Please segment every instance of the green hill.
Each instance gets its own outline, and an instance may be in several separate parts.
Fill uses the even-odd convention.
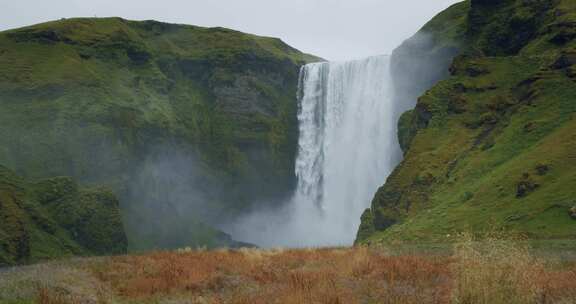
[[[268,204],[288,195],[295,184],[293,169],[297,139],[296,98],[299,67],[318,58],[298,52],[278,39],[261,37],[221,28],[205,28],[148,21],[138,22],[114,18],[99,19],[65,19],[0,33],[0,163],[28,178],[42,178],[54,176],[70,176],[84,184],[109,186],[119,196],[130,246],[132,250],[188,246],[214,246],[230,242],[229,238],[214,229],[220,223],[258,204]]]
[[[570,216],[570,209],[576,205],[576,48],[576,3],[570,0],[544,1],[489,1],[471,0],[454,5],[428,23],[421,32],[398,49],[393,58],[402,79],[412,79],[422,87],[415,109],[403,114],[399,123],[399,138],[405,154],[402,162],[375,195],[371,209],[364,212],[358,243],[375,243],[399,240],[429,241],[450,240],[455,233],[463,231],[482,232],[501,229],[526,235],[534,239],[576,239],[576,220]],[[443,73],[421,73],[426,66],[409,64],[409,57],[415,54],[430,65],[439,64]],[[408,88],[401,83],[396,85],[401,101],[408,108],[414,105],[416,98],[405,92]]]
[[[118,200],[109,190],[80,188],[71,178],[61,177],[32,182],[22,179],[9,170],[0,166],[0,266],[31,262],[64,256],[81,255],[119,254],[127,252],[127,240],[123,229]]]

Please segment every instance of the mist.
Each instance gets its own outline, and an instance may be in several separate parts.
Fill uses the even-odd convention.
[[[267,247],[284,246],[295,247],[351,245],[355,239],[362,212],[368,207],[377,188],[384,183],[386,178],[396,164],[395,157],[398,144],[394,142],[395,136],[393,101],[389,56],[377,56],[355,61],[319,63],[307,65],[301,71],[298,121],[300,138],[295,171],[298,178],[298,186],[292,199],[282,209],[255,211],[227,229],[235,238]]]
[[[202,245],[209,246],[217,246],[217,242],[212,241],[215,231],[209,225],[218,215],[223,207],[216,204],[219,200],[216,194],[222,190],[214,182],[209,180],[207,172],[191,148],[183,149],[175,145],[165,145],[152,149],[141,164],[135,168],[127,187],[122,196],[124,220],[129,239],[131,251],[139,251],[166,248],[180,248],[189,246],[193,247]]]

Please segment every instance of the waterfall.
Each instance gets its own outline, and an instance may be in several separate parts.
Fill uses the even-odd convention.
[[[328,62],[309,64],[301,69],[298,96],[299,145],[295,171],[298,181],[296,193],[283,210],[270,212],[262,212],[251,217],[234,230],[242,232],[232,234],[242,240],[256,243],[261,246],[289,246],[293,247],[349,245],[354,241],[362,212],[369,207],[375,191],[383,184],[397,162],[398,148],[396,137],[396,120],[393,102],[389,56],[378,56],[365,59],[345,62]]]
[[[312,226],[320,224],[319,231],[308,231],[310,241],[304,241],[309,245],[316,238],[318,242],[334,245],[352,243],[359,225],[361,213],[368,207],[375,192],[384,182],[393,166],[396,146],[395,126],[388,56],[379,56],[356,61],[329,63],[317,63],[304,66],[301,73],[298,120],[300,133],[298,156],[296,162],[296,174],[298,178],[298,187],[294,202],[301,209],[314,213],[317,218]]]

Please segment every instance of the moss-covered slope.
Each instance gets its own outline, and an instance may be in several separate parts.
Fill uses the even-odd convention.
[[[137,22],[114,18],[99,19],[72,19],[56,21],[0,33],[0,163],[27,177],[71,176],[83,183],[110,185],[120,197],[131,245],[135,249],[207,244],[219,233],[204,224],[216,225],[227,216],[233,216],[257,203],[286,195],[294,185],[293,164],[297,138],[296,97],[298,72],[301,65],[318,59],[295,50],[278,39],[259,37],[221,28],[204,28],[151,21]],[[189,192],[176,193],[176,189],[195,189]],[[206,210],[198,215],[199,206]]]
[[[449,74],[419,98],[415,109],[403,115],[399,124],[399,137],[406,155],[403,161],[376,194],[371,209],[364,214],[358,242],[369,243],[397,240],[445,240],[459,231],[484,231],[498,229],[521,233],[536,239],[576,238],[576,222],[568,212],[576,203],[576,40],[576,2],[567,0],[545,1],[488,1],[474,0],[457,4],[438,16],[423,29],[423,34],[432,36],[435,47],[419,51],[429,57],[439,47],[452,44],[459,49],[449,69]],[[411,74],[416,80],[422,75]]]
[[[64,256],[81,255],[119,254],[127,252],[127,242],[122,223],[118,201],[110,191],[102,189],[90,189],[80,188],[72,179],[63,177],[47,179],[36,182],[29,182],[17,176],[6,168],[0,166],[0,266],[37,261]]]

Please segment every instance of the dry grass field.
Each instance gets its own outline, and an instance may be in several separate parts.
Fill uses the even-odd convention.
[[[263,250],[253,249],[208,251],[190,250],[115,257],[72,260],[18,268],[0,273],[0,303],[78,304],[83,303],[105,304],[122,303],[210,304],[229,303],[239,304],[296,303],[338,304],[343,303],[488,303],[492,304],[537,303],[576,303],[576,264],[572,262],[537,258],[530,254],[527,247],[511,241],[489,239],[480,245],[465,237],[449,255],[391,254],[388,250],[362,247],[348,248],[285,250]]]

